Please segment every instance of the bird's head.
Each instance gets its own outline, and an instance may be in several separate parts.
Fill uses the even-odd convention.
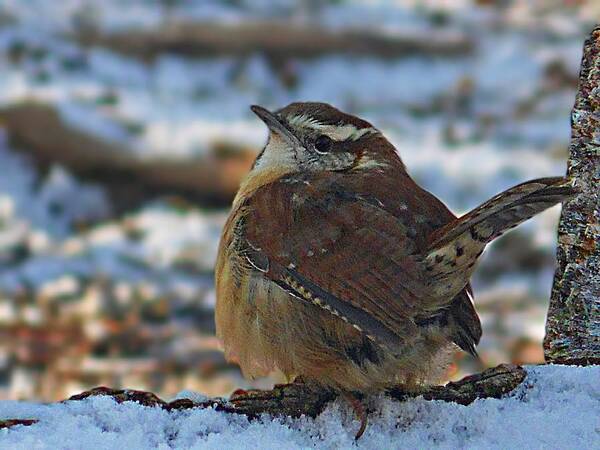
[[[326,103],[308,102],[297,102],[289,105],[275,112],[271,112],[260,106],[255,105],[250,108],[269,128],[269,138],[267,144],[257,158],[253,166],[253,170],[272,169],[284,169],[292,172],[362,170],[381,169],[390,164],[402,164],[393,147],[376,128],[368,122],[357,117],[343,112]]]

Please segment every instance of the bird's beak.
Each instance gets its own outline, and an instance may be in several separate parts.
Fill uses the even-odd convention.
[[[256,105],[252,105],[250,108],[267,126],[271,132],[276,134],[291,145],[293,148],[302,147],[302,144],[296,136],[279,120],[275,114],[260,106]]]

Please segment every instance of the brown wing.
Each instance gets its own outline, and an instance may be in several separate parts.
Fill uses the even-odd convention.
[[[410,222],[410,214],[403,219],[388,212],[377,198],[358,194],[351,194],[332,183],[325,183],[299,176],[286,178],[258,189],[246,205],[244,235],[247,242],[246,255],[251,264],[292,295],[327,309],[361,329],[374,340],[391,348],[409,344],[418,334],[413,318],[427,310],[427,293],[424,289],[423,272],[411,256],[418,252],[416,224]]]

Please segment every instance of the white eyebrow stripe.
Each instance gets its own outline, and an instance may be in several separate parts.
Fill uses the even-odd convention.
[[[316,125],[323,125],[314,119],[304,114],[299,114],[301,115],[296,115],[288,117],[287,118],[288,123],[293,126],[302,127],[312,127]]]
[[[367,134],[371,134],[378,133],[378,130],[372,127],[363,128],[359,129],[352,124],[340,125],[323,124],[312,118],[303,114],[289,117],[288,120],[289,125],[300,128],[310,128],[325,134],[335,141],[343,141],[352,140],[354,141]]]

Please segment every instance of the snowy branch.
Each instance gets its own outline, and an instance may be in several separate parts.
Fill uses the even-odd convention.
[[[218,398],[196,403],[188,399],[183,399],[167,402],[148,392],[129,390],[117,390],[101,387],[73,396],[69,400],[78,400],[98,395],[107,395],[113,397],[117,402],[134,401],[147,406],[157,405],[167,410],[211,407],[223,412],[246,415],[250,418],[256,418],[265,413],[275,416],[289,416],[294,417],[307,416],[316,417],[325,409],[326,405],[337,398],[337,394],[329,390],[325,390],[301,383],[274,386],[273,390],[249,390],[238,393],[228,400]],[[385,393],[389,398],[400,401],[421,396],[427,400],[439,400],[467,405],[480,398],[499,398],[513,390],[525,379],[526,373],[522,367],[514,365],[504,364],[475,375],[469,376],[457,382],[451,382],[444,386],[430,386],[414,392],[407,392],[399,388],[390,390]]]
[[[180,399],[167,402],[150,392],[131,390],[118,390],[105,387],[98,387],[71,397],[66,401],[75,401],[97,396],[110,396],[118,403],[132,401],[144,406],[157,406],[168,411],[198,408],[212,408],[217,411],[244,415],[251,419],[258,418],[262,415],[299,417],[304,416],[317,417],[328,404],[337,398],[337,394],[330,390],[325,390],[301,383],[274,386],[273,390],[250,390],[237,393],[228,400],[220,398],[208,399],[201,402],[195,402],[190,399]],[[398,387],[385,392],[388,398],[399,401],[405,401],[412,398],[422,397],[426,400],[438,400],[468,405],[477,399],[490,398],[500,398],[515,389],[526,378],[526,372],[521,366],[503,364],[478,374],[472,375],[456,382],[451,382],[443,386],[430,386],[418,391],[407,392]],[[0,429],[18,425],[33,425],[38,421],[34,418],[0,421]]]

